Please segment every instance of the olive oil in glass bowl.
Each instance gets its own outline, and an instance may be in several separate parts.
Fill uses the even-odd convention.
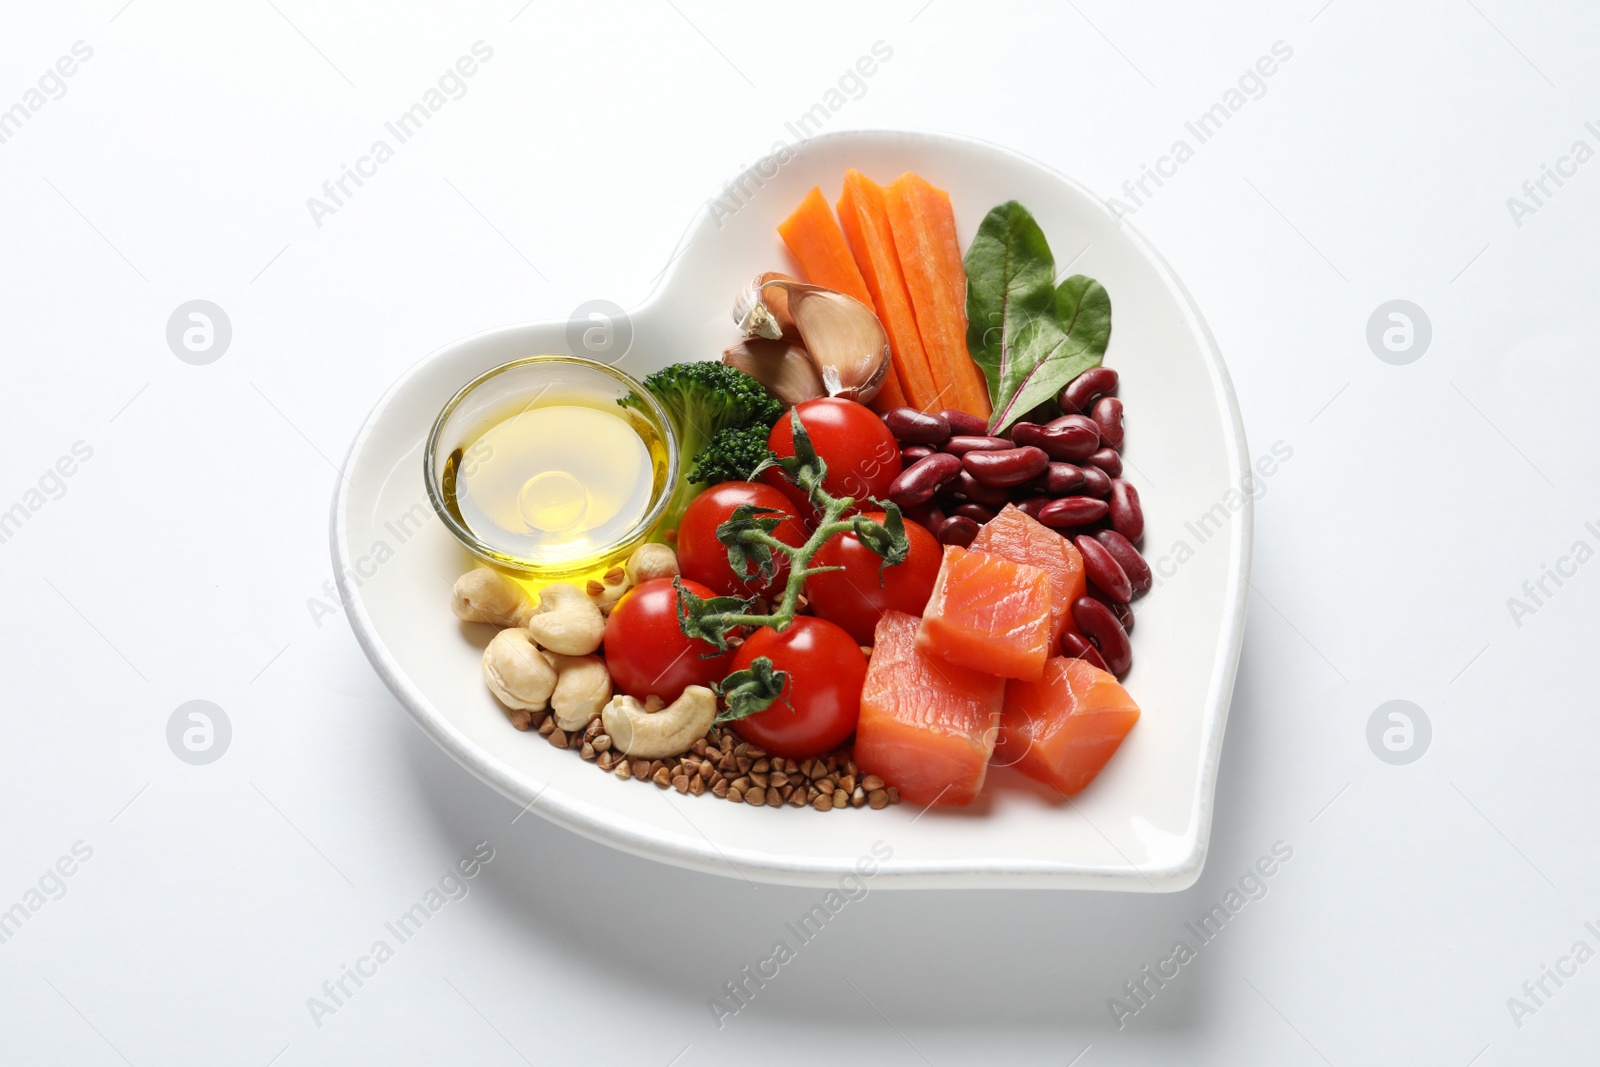
[[[466,385],[438,414],[425,451],[425,478],[430,501],[442,521],[470,552],[492,565],[532,584],[596,577],[624,560],[655,529],[677,480],[679,457],[671,422],[655,397],[630,376],[603,364],[573,356],[543,355],[520,359],[492,369]]]

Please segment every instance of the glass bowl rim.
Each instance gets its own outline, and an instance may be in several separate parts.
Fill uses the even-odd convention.
[[[658,522],[673,497],[680,466],[679,444],[673,423],[658,399],[641,381],[609,364],[579,356],[558,354],[537,354],[508,361],[483,372],[461,387],[443,406],[433,422],[424,447],[425,486],[430,502],[437,516],[463,546],[479,558],[520,574],[530,576],[557,575],[576,572],[579,568],[546,565],[499,551],[483,541],[449,512],[442,495],[435,458],[444,425],[464,400],[481,386],[507,372],[532,364],[553,363],[574,365],[609,376],[644,399],[650,417],[660,431],[667,453],[667,473],[665,487],[639,522],[625,534],[597,550],[595,555],[604,556],[647,534]]]

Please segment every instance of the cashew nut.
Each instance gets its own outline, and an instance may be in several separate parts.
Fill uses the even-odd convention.
[[[548,656],[557,671],[557,679],[550,703],[558,727],[567,732],[582,730],[597,716],[612,694],[611,681],[605,661],[596,655],[570,656],[552,654]]]
[[[524,625],[533,611],[533,602],[522,587],[491,568],[479,567],[461,576],[454,584],[452,595],[452,608],[455,614],[464,621],[486,623],[504,627],[519,627]]]
[[[484,680],[493,695],[508,708],[533,711],[544,709],[558,683],[557,669],[532,642],[529,630],[511,627],[496,634],[485,649],[482,662]]]
[[[589,599],[603,614],[608,615],[617,602],[631,589],[633,583],[629,580],[623,567],[615,566],[608,570],[600,580],[588,580],[585,591]]]
[[[607,703],[601,713],[602,725],[616,747],[628,756],[643,759],[663,759],[681,754],[706,734],[715,719],[717,700],[713,692],[704,686],[688,686],[674,703],[652,714],[634,697],[618,694]]]
[[[598,607],[590,601],[583,591],[568,583],[555,583],[542,588],[536,612],[523,624],[541,648],[562,655],[578,656],[591,654],[599,648],[604,634],[605,620]]]
[[[668,545],[653,542],[640,545],[629,558],[625,570],[630,583],[636,585],[651,579],[672,577],[680,573],[678,561],[674,550]]]

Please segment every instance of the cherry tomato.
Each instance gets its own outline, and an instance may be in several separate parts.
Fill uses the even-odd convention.
[[[763,582],[757,576],[745,581],[738,576],[729,561],[728,548],[716,539],[716,528],[731,516],[737,505],[748,504],[781,512],[785,517],[772,536],[795,547],[805,544],[808,535],[791,500],[772,486],[750,482],[727,482],[712,486],[695,497],[685,512],[679,526],[676,546],[682,576],[698,582],[723,595],[749,596],[753,594],[767,595],[784,587],[788,573],[788,560],[775,553],[778,568],[771,581]]]
[[[806,593],[815,614],[842,626],[861,645],[873,645],[876,623],[886,611],[893,610],[920,617],[930,597],[942,560],[942,549],[935,537],[919,524],[906,519],[904,525],[910,548],[905,561],[883,570],[880,584],[881,558],[863,545],[853,532],[840,533],[825,544],[813,559],[810,566],[844,566],[844,570],[812,575],[806,579]],[[862,516],[881,522],[886,516],[880,512],[865,512]]]
[[[879,416],[860,403],[831,397],[808,400],[795,407],[818,455],[827,463],[827,474],[822,487],[833,496],[852,496],[861,504],[872,498],[883,498],[902,468],[899,446]],[[802,515],[812,515],[813,509],[803,493],[777,468],[769,468],[761,477],[793,500]],[[773,425],[767,446],[780,458],[794,456],[792,425],[787,412]]]
[[[671,704],[688,685],[710,686],[727,675],[733,651],[702,659],[702,654],[715,652],[711,644],[683,636],[678,621],[678,597],[671,578],[645,581],[627,593],[612,610],[605,627],[604,648],[606,661],[615,689],[642,700],[653,693]],[[683,588],[697,596],[710,597],[716,594],[698,582],[683,580]]]
[[[763,626],[746,639],[733,660],[732,670],[745,670],[756,657],[767,656],[776,669],[789,674],[781,695],[765,710],[729,724],[743,739],[783,758],[802,759],[825,754],[842,744],[855,730],[868,663],[855,640],[841,627],[820,618],[799,616],[782,633]]]

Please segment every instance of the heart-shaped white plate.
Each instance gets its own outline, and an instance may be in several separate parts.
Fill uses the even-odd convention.
[[[633,854],[717,874],[786,884],[831,885],[864,858],[879,864],[875,885],[929,887],[1026,886],[1175,892],[1195,882],[1206,856],[1217,767],[1243,632],[1251,534],[1249,461],[1236,400],[1215,343],[1182,284],[1143,238],[1080,185],[1025,157],[981,142],[929,133],[860,131],[827,135],[784,150],[739,176],[701,210],[653,297],[611,326],[611,340],[629,347],[617,365],[637,376],[684,358],[714,358],[738,337],[728,311],[739,288],[760,270],[793,270],[774,228],[814,184],[833,198],[850,166],[883,181],[912,169],[952,196],[963,248],[990,207],[1014,198],[1032,210],[1051,243],[1059,266],[1100,279],[1114,302],[1114,332],[1105,362],[1119,371],[1128,424],[1127,476],[1141,492],[1147,521],[1144,550],[1159,574],[1157,588],[1136,606],[1135,666],[1125,682],[1144,714],[1099,779],[1070,803],[1000,768],[977,806],[921,812],[912,805],[832,812],[748,807],[618,779],[513,727],[479,678],[486,628],[460,624],[447,608],[450,584],[473,562],[431,513],[423,486],[423,447],[434,416],[461,385],[496,365],[526,355],[583,351],[569,322],[544,322],[496,328],[442,348],[419,362],[383,396],[353,442],[335,497],[331,526],[332,556],[346,612],[363,648],[384,682],[427,733],[474,774],[537,815]]]

